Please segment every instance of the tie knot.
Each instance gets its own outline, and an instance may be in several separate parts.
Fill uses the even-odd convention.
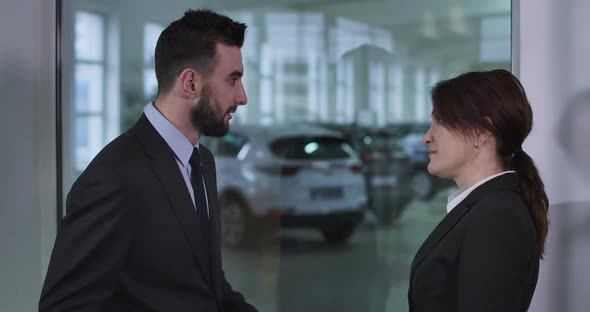
[[[199,150],[197,147],[194,147],[189,162],[193,168],[196,166],[200,166],[201,164],[201,160]]]

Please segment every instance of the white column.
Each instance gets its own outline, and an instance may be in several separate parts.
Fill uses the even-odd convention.
[[[0,89],[4,101],[0,106],[0,141],[3,147],[0,156],[1,187],[0,188],[0,309],[4,311],[35,311],[54,238],[56,224],[55,91],[55,1],[51,0],[0,1],[0,37],[3,41],[0,50]]]

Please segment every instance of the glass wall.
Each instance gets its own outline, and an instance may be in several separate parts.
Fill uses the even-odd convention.
[[[68,191],[74,180],[103,146],[135,123],[147,103],[153,99],[156,88],[153,55],[159,33],[188,8],[212,8],[248,25],[245,45],[242,50],[245,69],[244,82],[249,101],[235,113],[230,134],[222,138],[206,138],[202,141],[215,153],[223,231],[225,272],[233,287],[242,293],[262,311],[405,311],[410,264],[417,249],[444,214],[448,195],[455,190],[452,182],[435,178],[426,173],[427,150],[421,139],[430,121],[429,89],[437,80],[450,78],[464,71],[511,67],[510,0],[486,0],[314,1],[310,0],[246,1],[63,0],[63,61],[64,192]]]

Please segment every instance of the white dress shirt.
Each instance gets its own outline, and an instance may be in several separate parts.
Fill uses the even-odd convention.
[[[191,156],[194,148],[199,148],[199,141],[194,145],[169,121],[154,107],[153,103],[148,103],[144,109],[144,113],[149,121],[170,147],[175,154],[176,161],[183,177],[185,183],[196,208],[194,193],[191,182],[191,176],[192,168],[189,162]],[[203,176],[203,184],[205,188],[205,194],[207,205],[207,213],[209,213],[206,185]]]

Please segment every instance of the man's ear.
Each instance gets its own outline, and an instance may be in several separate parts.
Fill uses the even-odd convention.
[[[203,83],[203,79],[201,75],[193,69],[187,68],[180,73],[178,80],[179,86],[181,91],[183,95],[189,98],[195,98],[200,96],[201,91]]]

